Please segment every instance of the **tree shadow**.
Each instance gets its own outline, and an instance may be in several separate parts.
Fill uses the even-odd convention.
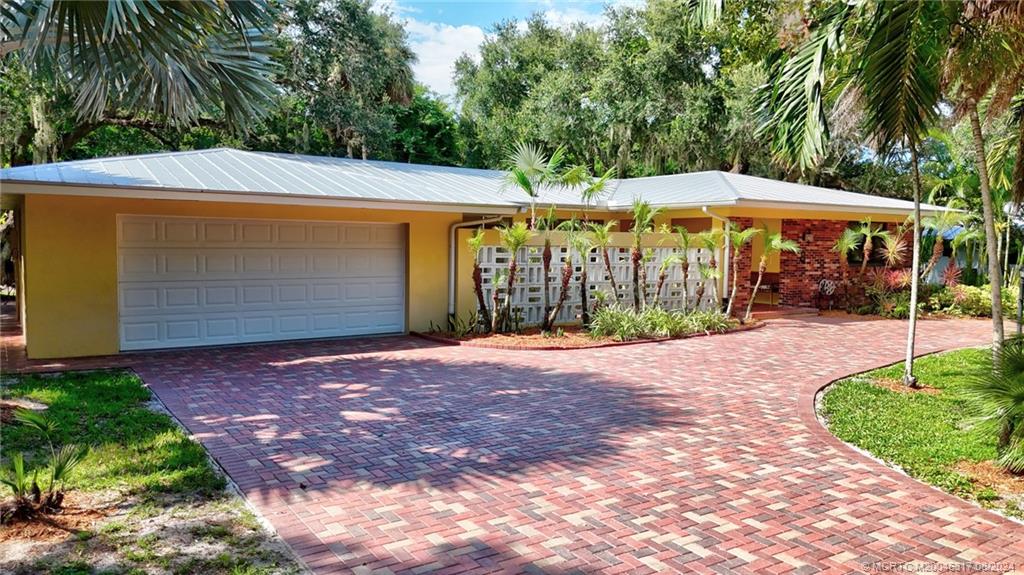
[[[670,395],[639,385],[626,385],[594,372],[566,372],[575,367],[572,353],[547,355],[555,364],[502,361],[501,354],[475,350],[473,360],[463,359],[457,347],[426,353],[349,354],[341,342],[324,342],[310,345],[205,350],[170,356],[136,369],[145,381],[208,449],[247,494],[313,496],[318,491],[370,484],[387,487],[410,483],[450,490],[472,482],[512,477],[535,467],[556,470],[592,464],[614,465],[617,456],[636,433],[668,426],[687,426],[693,409],[677,395]]]

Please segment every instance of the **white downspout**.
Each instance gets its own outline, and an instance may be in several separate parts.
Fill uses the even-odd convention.
[[[722,288],[719,292],[719,305],[721,306],[722,301],[728,298],[730,284],[729,279],[731,256],[731,239],[728,233],[728,225],[731,223],[729,219],[713,212],[706,206],[702,206],[701,211],[714,219],[723,222],[723,229],[725,232],[725,241],[723,263],[722,265],[723,269],[723,281]]]
[[[458,229],[462,228],[479,226],[498,222],[502,220],[505,216],[493,216],[478,220],[453,223],[450,227],[449,254],[448,308],[448,313],[449,317],[455,313],[456,301],[455,284],[456,286],[456,258],[457,254],[456,245],[456,234]]]

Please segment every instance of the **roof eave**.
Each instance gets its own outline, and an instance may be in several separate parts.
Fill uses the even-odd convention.
[[[899,215],[904,216],[909,215],[914,211],[912,207],[903,208],[874,206],[859,206],[785,201],[771,200],[741,200],[734,204],[739,208],[774,209],[783,209],[799,211],[811,211],[849,213],[860,213],[886,215]],[[933,214],[943,210],[930,205],[921,205],[921,213]]]
[[[438,212],[492,214],[499,215],[511,215],[519,212],[519,206],[510,204],[469,204],[369,198],[360,198],[263,192],[257,193],[250,192],[177,188],[161,188],[138,186],[128,187],[97,184],[3,180],[4,194],[89,196],[94,197],[111,197],[131,199],[145,199],[288,205]]]

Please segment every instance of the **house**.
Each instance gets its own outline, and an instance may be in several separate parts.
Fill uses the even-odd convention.
[[[502,185],[503,173],[496,171],[216,149],[14,167],[0,171],[3,208],[16,210],[19,312],[30,358],[100,355],[143,349],[405,332],[444,322],[449,313],[474,309],[463,238],[482,221],[529,218],[527,197]],[[849,223],[868,217],[893,227],[912,211],[910,202],[720,172],[703,172],[612,181],[605,196],[588,208],[571,190],[546,190],[538,202],[542,209],[555,204],[560,218],[585,211],[590,219],[628,220],[630,203],[636,196],[664,209],[657,224],[682,225],[693,231],[722,226],[725,220],[777,230],[799,242],[804,251],[770,260],[768,271],[777,275],[777,302],[795,305],[812,305],[819,279],[838,277],[838,260],[830,246]],[[745,285],[762,249],[756,242],[741,261],[738,279]]]

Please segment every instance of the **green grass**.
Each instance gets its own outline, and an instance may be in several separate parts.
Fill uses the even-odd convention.
[[[117,489],[140,495],[169,493],[212,494],[224,489],[224,481],[211,467],[201,446],[192,440],[165,414],[152,411],[146,406],[151,395],[135,375],[124,371],[65,373],[58,376],[35,375],[23,377],[5,384],[4,396],[27,398],[48,405],[46,415],[58,425],[55,442],[90,445],[90,453],[72,475],[70,487],[86,490]],[[19,425],[5,426],[1,454],[5,461],[15,452],[23,452],[29,460],[40,465],[45,461],[45,443],[38,433]]]
[[[942,390],[941,394],[899,393],[873,385],[871,381],[881,377],[899,379],[902,375],[903,364],[890,366],[838,382],[823,397],[823,410],[831,430],[838,437],[904,469],[910,475],[951,492],[981,500],[990,495],[974,489],[970,481],[952,468],[960,461],[982,461],[994,459],[996,455],[996,437],[971,425],[970,405],[963,392],[965,384],[991,361],[988,349],[967,349],[921,358],[915,362],[915,371],[922,384]]]

